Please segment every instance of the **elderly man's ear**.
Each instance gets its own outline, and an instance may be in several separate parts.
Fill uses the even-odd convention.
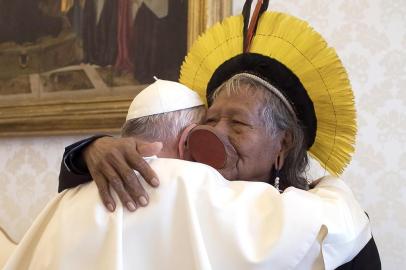
[[[274,166],[276,170],[280,170],[283,168],[284,162],[287,156],[293,145],[293,140],[292,133],[288,131],[282,131],[279,136],[280,136],[281,141],[280,142],[280,147],[279,152],[276,157]]]
[[[178,145],[178,158],[180,159],[187,160],[191,160],[189,151],[186,147],[187,138],[190,132],[193,128],[197,126],[194,122],[193,124],[191,124],[184,129],[179,138]]]

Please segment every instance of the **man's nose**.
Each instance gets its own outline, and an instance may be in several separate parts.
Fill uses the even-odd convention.
[[[222,135],[227,136],[228,134],[228,130],[229,128],[226,120],[225,119],[221,119],[212,127],[216,130],[215,131]]]

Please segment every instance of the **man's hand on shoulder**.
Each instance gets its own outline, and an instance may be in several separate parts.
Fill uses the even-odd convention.
[[[148,196],[141,184],[139,179],[133,170],[138,171],[148,184],[154,187],[159,186],[159,181],[157,175],[143,158],[143,156],[151,156],[156,155],[162,150],[162,143],[159,142],[149,143],[133,137],[123,138],[103,137],[96,140],[87,147],[83,152],[83,156],[90,173],[98,188],[102,200],[105,206],[111,211],[115,211],[115,202],[111,195],[109,186],[111,185],[118,195],[123,204],[131,211],[135,211],[140,206],[146,206],[148,203]]]

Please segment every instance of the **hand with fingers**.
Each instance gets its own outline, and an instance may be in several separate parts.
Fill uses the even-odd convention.
[[[87,147],[83,152],[83,156],[90,173],[98,188],[102,200],[105,206],[112,212],[115,210],[115,202],[110,193],[110,186],[113,188],[124,205],[131,211],[135,211],[139,207],[148,205],[148,195],[142,185],[134,170],[138,171],[148,184],[156,188],[159,184],[158,177],[148,164],[142,157],[158,155],[162,148],[162,143],[158,142],[150,143],[144,142],[134,137],[122,138],[103,137],[96,140]]]

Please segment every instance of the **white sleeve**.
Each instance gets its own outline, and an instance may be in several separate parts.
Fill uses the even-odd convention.
[[[327,233],[322,243],[322,253],[326,269],[334,269],[343,264],[353,259],[362,249],[372,237],[369,220],[365,213],[355,198],[349,187],[340,179],[328,176],[323,178],[315,188],[309,191],[319,197],[322,202],[322,215],[321,220],[323,225],[327,229]]]

